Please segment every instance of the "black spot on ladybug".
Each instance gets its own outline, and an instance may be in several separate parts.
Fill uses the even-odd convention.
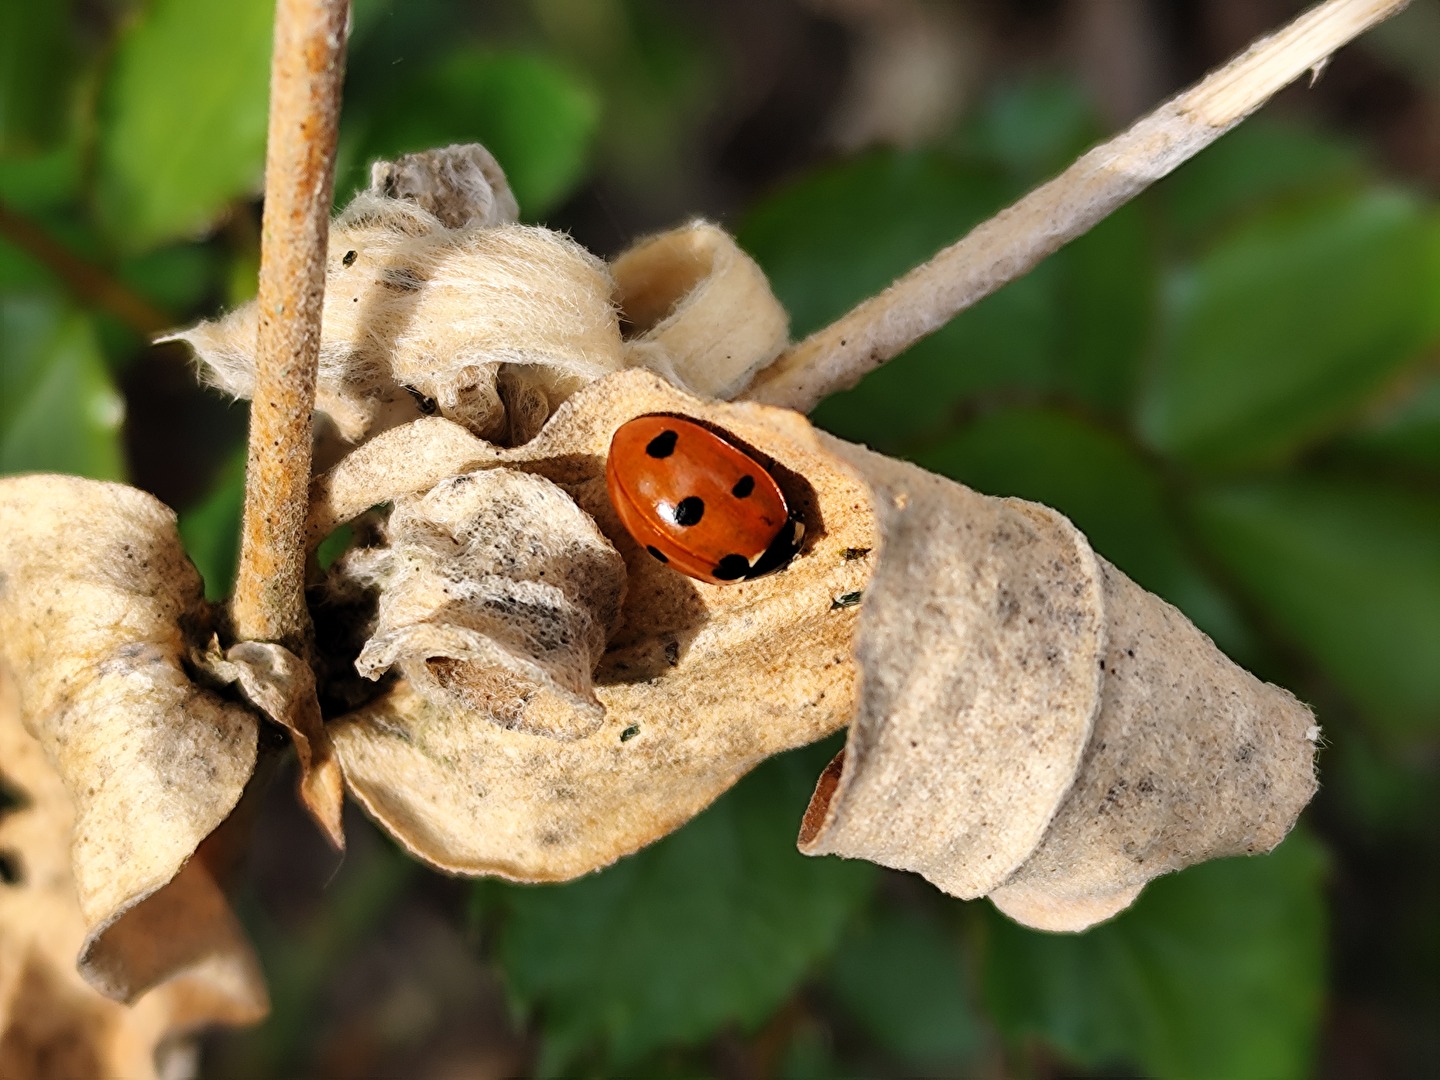
[[[666,563],[669,561],[666,555],[659,549],[652,545],[647,545],[646,549],[649,554],[661,563]]]
[[[690,496],[683,499],[676,505],[673,516],[675,524],[684,527],[696,525],[701,521],[705,511],[705,505],[702,499],[697,496]]]
[[[353,265],[358,257],[358,252],[354,250],[348,250],[342,258],[342,265],[347,268]]]
[[[715,567],[714,576],[718,579],[724,581],[737,580],[746,576],[751,570],[749,561],[740,555],[731,553],[723,557]]]
[[[646,447],[646,454],[652,458],[661,459],[668,457],[674,452],[678,439],[678,433],[673,430],[666,430],[650,440]]]
[[[731,494],[737,498],[747,498],[753,491],[755,486],[755,482],[753,477],[747,474],[737,481],[733,487]]]
[[[784,568],[798,551],[804,535],[804,524],[797,518],[792,516],[781,529],[765,552],[754,561],[746,577],[754,579]]]

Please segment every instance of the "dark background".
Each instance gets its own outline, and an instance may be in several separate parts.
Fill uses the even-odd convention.
[[[1440,844],[1436,822],[1440,701],[1440,4],[1417,3],[1071,247],[816,413],[819,424],[991,492],[1036,498],[1069,513],[1106,557],[1178,605],[1240,662],[1312,702],[1325,731],[1320,795],[1275,855],[1206,865],[1154,883],[1130,912],[1081,937],[1038,935],[905,875],[795,853],[793,833],[828,745],[769,762],[678,835],[571,886],[531,888],[447,880],[409,862],[355,813],[349,855],[337,864],[279,779],[265,804],[239,907],[263,956],[275,1004],[267,1023],[206,1041],[200,1072],[212,1077],[512,1075],[1382,1077],[1440,1074]],[[723,222],[768,271],[799,336],[819,327],[1300,8],[1277,0],[1035,0],[1031,2],[538,0],[497,4],[371,0],[356,5],[336,201],[363,183],[367,160],[457,140],[485,141],[509,171],[526,218],[566,230],[602,255],[697,213]],[[145,343],[154,332],[229,308],[254,294],[270,13],[268,0],[80,1],[6,5],[0,34],[0,471],[55,470],[129,480],[179,508],[186,540],[215,597],[228,590],[238,512],[245,411],[198,387],[184,351]]]

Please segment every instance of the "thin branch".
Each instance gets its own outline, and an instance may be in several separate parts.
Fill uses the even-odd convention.
[[[252,403],[240,558],[232,614],[239,639],[277,642],[300,655],[308,655],[309,618],[304,603],[304,545],[314,404],[330,208],[349,7],[348,0],[278,0],[273,54],[258,302],[257,380]]]
[[[82,302],[108,312],[147,340],[171,326],[173,322],[169,316],[100,268],[76,255],[31,221],[0,203],[0,235],[44,265]]]
[[[1255,42],[1243,53],[1112,140],[1089,151],[1067,169],[832,324],[789,349],[758,377],[742,397],[807,412],[831,393],[845,389],[970,306],[1019,277],[1229,130],[1290,82],[1323,63],[1337,49],[1406,6],[1409,0],[1331,0],[1311,9],[1273,35]]]

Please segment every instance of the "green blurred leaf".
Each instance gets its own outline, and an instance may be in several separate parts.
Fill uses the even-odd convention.
[[[958,145],[969,156],[999,165],[1027,187],[1047,179],[1070,165],[1075,158],[1103,135],[1090,97],[1070,78],[1043,75],[1000,86],[989,95],[963,127]]]
[[[240,446],[224,467],[208,494],[200,503],[179,512],[179,532],[187,553],[204,580],[206,598],[212,602],[224,599],[232,590],[238,561],[246,463],[246,447]]]
[[[660,1046],[705,1038],[730,1023],[752,1029],[772,1013],[816,964],[833,949],[846,922],[871,889],[875,869],[867,863],[803,857],[794,847],[798,820],[826,757],[813,749],[770,760],[681,831],[599,873],[565,886],[509,887],[498,894],[506,916],[499,932],[498,955],[516,998],[543,1018],[542,1074],[566,1071],[581,1052],[603,1047],[608,1069],[622,1069]]]
[[[52,210],[71,201],[79,194],[83,165],[83,156],[78,140],[72,140],[46,152],[24,157],[0,158],[0,198],[12,210],[30,214],[43,210]]]
[[[1411,391],[1374,415],[1341,441],[1341,446],[1364,457],[1388,461],[1440,473],[1440,377],[1432,377],[1419,382]]]
[[[1060,354],[1056,365],[1059,384],[1094,409],[1110,414],[1128,415],[1132,409],[1142,363],[1156,323],[1158,268],[1149,234],[1149,224],[1141,206],[1133,202],[1114,213],[1052,257],[1059,270],[1056,303],[1062,316]]]
[[[6,358],[0,366],[0,474],[38,471],[71,473],[101,479],[123,479],[125,471],[121,432],[125,404],[108,375],[91,320],[50,295],[15,292],[0,293],[0,337]]]
[[[262,178],[267,118],[268,78],[274,4],[269,0],[230,0],[202,3],[191,0],[153,0],[121,36],[101,96],[101,122],[97,164],[97,200],[102,221],[119,246],[133,252],[202,231],[236,198],[258,192]]]
[[[38,2],[12,0],[0,6],[0,155],[9,156],[34,153],[52,146],[64,135],[64,119],[72,102],[69,81],[74,58],[70,43],[71,8],[67,0],[42,0]]]
[[[589,153],[599,116],[599,99],[573,70],[544,55],[459,48],[408,81],[398,85],[361,139],[363,162],[461,142],[482,142],[495,156],[506,173],[523,212],[529,219],[543,214],[572,191],[588,169]]]
[[[1163,1080],[1282,1080],[1310,1075],[1324,986],[1326,927],[1321,885],[1326,862],[1323,850],[1304,831],[1297,831],[1271,855],[1206,863],[1150,884],[1132,909],[1106,924],[1077,935],[1049,935],[1027,930],[994,913],[985,964],[986,993],[997,1020],[1012,1041],[1037,1035],[1086,1068],[1132,1064]]]
[[[1440,731],[1440,560],[1440,501],[1369,484],[1291,480],[1202,493],[1193,501],[1196,521],[1203,539],[1271,620],[1319,661],[1331,677],[1392,732]]]
[[[1167,224],[1184,246],[1203,245],[1245,213],[1285,198],[1352,185],[1365,173],[1364,155],[1360,147],[1291,122],[1279,122],[1260,116],[1250,119],[1201,152],[1158,185],[1156,191],[1164,203]]]
[[[1240,467],[1281,458],[1332,429],[1406,366],[1418,360],[1436,335],[1436,300],[1440,295],[1440,229],[1416,201],[1395,193],[1374,191],[1341,200],[1331,199],[1270,214],[1227,237],[1168,289],[1163,331],[1153,379],[1138,419],[1151,444],[1200,466]]]
[[[1177,523],[1171,518],[1161,477],[1121,438],[1077,417],[1043,408],[1016,408],[983,416],[946,440],[913,455],[915,462],[989,494],[1021,497],[1047,504],[1066,514],[1085,533],[1095,549],[1143,586],[1177,605],[1228,652],[1241,655],[1254,650],[1253,636],[1229,600],[1196,565]]]
[[[875,153],[812,174],[760,204],[742,223],[738,239],[766,270],[778,297],[791,313],[793,335],[800,337],[831,321],[961,235],[1004,203],[1007,190],[1001,182],[935,153]],[[1039,388],[1051,384],[1061,330],[1056,293],[1057,264],[1047,262],[865,378],[854,390],[829,397],[815,412],[815,421],[838,434],[893,452],[947,427],[956,406],[979,393],[1001,387]]]
[[[164,311],[174,313],[193,311],[216,289],[217,279],[221,272],[219,253],[213,247],[193,244],[175,244],[125,259],[116,269],[116,277]]]
[[[850,933],[836,954],[826,985],[852,1021],[889,1054],[927,1075],[961,1065],[982,1050],[981,1034],[964,977],[959,941],[930,919],[906,909],[883,905],[855,932]]]

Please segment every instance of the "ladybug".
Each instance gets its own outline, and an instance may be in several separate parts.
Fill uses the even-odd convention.
[[[766,468],[722,434],[683,416],[647,413],[620,425],[612,439],[606,469],[607,489],[620,521],[631,535],[652,557],[688,576],[715,585],[756,578],[784,567],[797,551],[804,532],[803,523],[791,511],[775,479]]]

